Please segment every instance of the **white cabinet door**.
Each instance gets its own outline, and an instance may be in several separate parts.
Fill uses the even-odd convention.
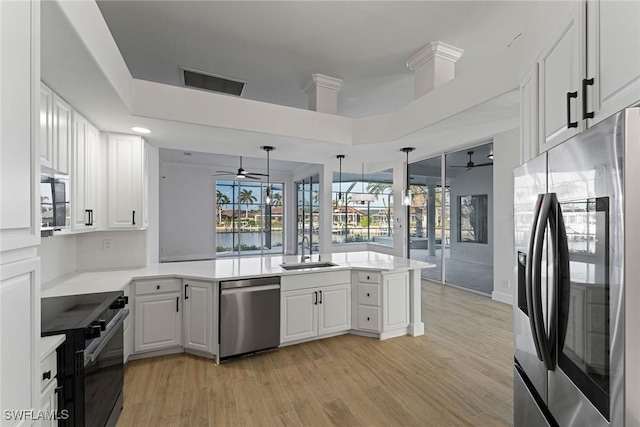
[[[351,327],[351,284],[344,284],[325,287],[319,289],[318,305],[319,313],[319,326],[318,331],[319,335],[349,330]]]
[[[71,207],[72,211],[71,218],[71,228],[75,231],[81,231],[87,229],[89,222],[89,213],[87,209],[85,201],[87,189],[86,184],[87,180],[86,176],[87,170],[86,160],[87,140],[87,135],[89,124],[80,114],[73,113],[73,124],[72,165],[70,177],[71,185]]]
[[[0,84],[2,95],[0,99],[0,193],[2,197],[0,204],[0,250],[5,251],[33,246],[40,244],[39,215],[40,202],[39,197],[40,151],[39,131],[40,121],[40,86],[39,51],[40,46],[39,1],[0,1],[0,39],[2,46],[0,50]]]
[[[54,95],[52,90],[41,82],[40,89],[40,165],[53,169],[54,163],[53,134],[53,99]]]
[[[136,296],[135,301],[135,319],[134,326],[135,330],[134,349],[137,352],[162,349],[177,346],[182,346],[182,311],[180,307],[181,301],[180,292],[171,292],[151,295]]]
[[[594,117],[588,121],[589,126],[598,122],[622,109],[640,101],[640,1],[614,1],[588,0],[587,5],[587,79],[593,79],[593,84],[586,86],[587,96],[587,112],[594,112]]]
[[[114,229],[143,229],[145,216],[144,210],[144,141],[141,137],[128,135],[112,135],[108,136],[108,227]]]
[[[41,396],[41,409],[43,413],[48,415],[54,413],[58,410],[57,403],[57,393],[56,395],[57,380],[53,379],[42,391]],[[40,427],[53,427],[58,425],[57,420],[53,419],[46,419],[50,417],[45,416],[44,419],[38,421],[37,425]]]
[[[214,353],[213,342],[214,334],[213,330],[214,326],[213,315],[213,283],[190,280],[184,280],[184,344],[185,349],[190,349],[197,350],[211,354]]]
[[[39,347],[36,340],[40,340],[39,288],[40,290],[39,257],[0,266],[0,338],[1,342],[0,353],[0,409],[19,409],[38,408],[40,404],[41,391],[40,372],[40,356]],[[33,325],[34,319],[38,319],[37,326]]]
[[[584,8],[582,2],[577,2],[574,11],[561,30],[538,60],[539,78],[539,128],[540,152],[545,151],[583,130],[585,126],[582,116],[581,99],[582,101],[581,83],[584,76]]]
[[[53,164],[51,167],[59,173],[69,174],[70,170],[70,158],[72,143],[73,128],[72,115],[72,108],[54,92],[53,97]]]
[[[287,291],[281,293],[281,330],[280,339],[282,343],[314,337],[318,335],[317,289],[302,289],[304,290]]]
[[[387,331],[407,327],[409,322],[409,272],[393,273],[383,275],[383,331]]]
[[[91,124],[87,123],[86,131],[85,150],[85,206],[88,216],[87,229],[96,229],[98,222],[97,217],[102,213],[98,210],[99,188],[98,184],[100,171],[99,168],[99,131]]]

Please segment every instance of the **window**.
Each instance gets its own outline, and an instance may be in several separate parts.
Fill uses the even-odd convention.
[[[370,242],[392,246],[393,226],[392,170],[387,170],[380,172],[366,175],[350,174],[343,174],[343,179],[340,183],[338,174],[334,173],[332,199],[332,242],[336,244]],[[357,201],[362,194],[369,195],[371,201]]]
[[[227,181],[219,180],[216,184],[216,208],[217,212],[216,235],[216,253],[223,256],[228,255],[275,253],[282,253],[284,240],[283,199],[283,183],[271,183],[271,204],[266,206],[263,203],[266,192],[266,184],[261,182],[237,181]]]
[[[306,252],[310,255],[318,251],[319,247],[319,232],[320,216],[319,193],[319,175],[315,175],[308,178],[296,182],[297,214],[297,253],[301,253],[301,249],[302,241],[305,236],[309,239],[310,246]]]

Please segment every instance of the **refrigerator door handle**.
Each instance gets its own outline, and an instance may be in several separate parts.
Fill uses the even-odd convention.
[[[545,194],[539,194],[536,203],[533,217],[532,228],[529,239],[528,257],[526,257],[525,280],[526,306],[534,343],[538,359],[542,360],[540,345],[538,340],[537,325],[534,316],[534,307],[532,273],[534,261],[533,256],[539,217]]]
[[[541,266],[543,254],[544,240],[546,226],[550,219],[552,209],[557,203],[554,194],[547,193],[538,197],[537,209],[539,210],[530,248],[530,265],[528,265],[528,274],[530,274],[530,289],[531,299],[530,321],[532,325],[532,330],[537,342],[536,348],[538,359],[542,361],[548,370],[555,370],[555,364],[551,355],[550,341],[547,335],[544,322],[542,292],[542,275]]]

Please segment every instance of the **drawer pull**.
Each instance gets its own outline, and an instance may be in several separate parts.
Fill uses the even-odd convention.
[[[160,285],[157,285],[157,290],[161,289],[160,288]]]
[[[367,276],[367,280],[370,280],[370,276]]]
[[[367,297],[370,297],[370,293],[367,293]]]
[[[370,321],[370,317],[367,317],[367,321]]]
[[[43,377],[42,379],[44,380],[51,379],[51,372],[52,374],[51,370],[44,372],[42,376]]]

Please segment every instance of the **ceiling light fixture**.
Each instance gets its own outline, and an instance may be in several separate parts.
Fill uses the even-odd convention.
[[[491,160],[493,160],[494,156],[493,152],[491,152],[491,153],[487,155],[487,158]]]
[[[143,127],[133,126],[135,127],[131,127],[131,131],[132,130],[135,132],[144,134],[148,134],[152,132],[151,130]]]
[[[355,193],[353,196],[352,200],[357,203],[362,204],[373,202],[375,200],[375,196],[373,194],[365,192],[364,183],[364,163],[362,163],[362,179],[361,177],[362,192],[360,193]]]
[[[413,147],[405,147],[400,150],[406,154],[406,182],[407,182],[405,190],[403,190],[402,195],[402,206],[411,206],[412,197],[412,193],[410,189],[409,164],[409,153],[416,149]]]
[[[265,151],[266,151],[267,155],[267,185],[265,193],[265,205],[270,205],[271,203],[271,198],[270,175],[270,155],[269,153],[274,150],[275,150],[275,147],[269,146],[261,146],[260,148]]]
[[[339,205],[343,198],[342,191],[342,161],[345,157],[346,156],[342,154],[335,157],[339,159],[339,189],[337,201]]]

